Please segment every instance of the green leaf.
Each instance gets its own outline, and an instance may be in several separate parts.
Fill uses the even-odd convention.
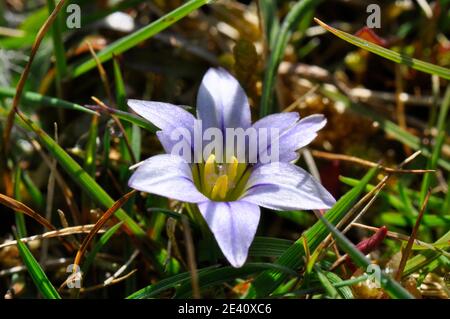
[[[310,228],[292,245],[276,261],[275,263],[289,268],[295,270],[302,265],[305,254],[303,243],[303,237],[305,237],[310,251],[314,251],[329,233],[323,223],[318,221]],[[377,169],[373,168],[367,173],[355,187],[344,195],[339,200],[326,214],[326,218],[334,224],[338,223],[357,200],[372,177],[376,175]],[[253,291],[251,297],[263,297],[267,296],[271,293],[287,278],[287,274],[277,271],[270,270],[264,272],[257,277],[253,283]]]
[[[337,290],[332,284],[329,280],[327,276],[321,271],[319,267],[316,266],[315,269],[317,277],[320,282],[330,298],[335,298],[339,297],[339,294]]]
[[[151,298],[168,289],[175,288],[181,284],[186,281],[190,281],[190,272],[183,272],[185,273],[178,274],[162,280],[155,284],[147,286],[139,290],[127,297],[127,299],[144,299]],[[198,276],[210,270],[218,268],[218,264],[214,266],[212,266],[198,270]]]
[[[314,20],[328,31],[342,39],[358,47],[371,52],[385,58],[397,63],[406,65],[414,69],[427,73],[439,76],[445,79],[450,79],[450,69],[416,59],[412,58],[405,54],[395,52],[358,37],[334,28],[315,18]]]
[[[265,34],[269,47],[273,47],[275,43],[277,34],[278,34],[280,28],[280,24],[277,15],[277,9],[276,2],[272,0],[260,0],[259,2],[260,8],[264,29]]]
[[[330,233],[332,233],[337,243],[351,258],[354,263],[363,269],[367,269],[371,265],[372,265],[370,261],[339,231],[325,218],[327,217],[320,216],[320,220],[325,224],[328,229]],[[381,278],[380,283],[382,287],[390,297],[394,298],[405,299],[411,299],[415,298],[396,281],[388,275],[381,271]]]
[[[322,1],[318,0],[304,0],[296,3],[288,13],[283,22],[279,31],[275,36],[271,34],[273,45],[271,48],[271,53],[265,71],[263,85],[263,90],[261,98],[261,102],[260,117],[263,117],[271,113],[271,108],[273,96],[273,90],[275,81],[277,77],[277,73],[278,67],[284,56],[284,52],[292,33],[297,26],[298,22],[317,6]]]
[[[169,13],[145,27],[131,34],[120,39],[109,45],[98,53],[97,56],[101,63],[105,62],[111,59],[114,55],[118,55],[132,48],[138,44],[146,40],[170,26],[179,20],[207,3],[211,2],[211,0],[191,0]],[[92,58],[72,68],[71,73],[72,77],[77,77],[96,67],[96,61]]]
[[[212,269],[205,272],[199,273],[199,285],[201,289],[224,283],[237,278],[250,275],[259,271],[269,269],[279,271],[294,276],[298,276],[295,272],[288,268],[280,265],[268,263],[246,263],[242,268],[236,268],[229,266],[216,269]],[[186,281],[177,289],[176,298],[187,298],[191,296],[192,292],[191,283],[190,281]]]
[[[435,143],[432,150],[431,155],[428,160],[427,169],[436,169],[441,153],[442,148],[444,144],[446,136],[446,122],[450,104],[450,85],[448,85],[440,110],[437,125],[437,129],[438,131]],[[420,199],[421,206],[424,202],[426,195],[431,184],[433,175],[430,173],[426,173],[423,178],[421,186]]]
[[[57,291],[51,283],[42,269],[39,264],[29,250],[25,244],[20,241],[19,237],[16,236],[17,244],[18,249],[21,257],[34,283],[40,292],[45,298],[50,299],[61,299],[61,298]]]
[[[17,211],[15,213],[15,218],[18,236],[21,238],[23,237],[27,237],[27,232],[25,220],[23,212]],[[21,182],[22,178],[21,179],[22,173],[23,175],[22,170],[18,164],[17,166],[14,175],[14,188],[13,190],[14,194],[14,198],[19,201],[21,200],[20,189]]]
[[[255,238],[250,247],[249,252],[249,256],[260,257],[278,257],[282,255],[294,242],[290,240],[268,237],[255,237]]]
[[[388,134],[394,137],[398,141],[410,147],[415,150],[421,150],[423,155],[428,157],[432,156],[429,150],[422,146],[419,138],[406,131],[393,122],[385,118],[369,108],[359,103],[354,103],[346,96],[336,91],[329,90],[323,86],[320,90],[321,93],[332,100],[341,102],[348,109],[360,115],[378,123],[380,128],[384,130]],[[439,165],[448,171],[450,171],[450,161],[441,158],[436,161]]]
[[[62,31],[62,23],[63,13],[59,12],[52,26],[51,25],[51,30],[55,60],[56,77],[58,96],[62,96],[62,82],[67,72],[67,66],[66,57],[63,38]],[[47,0],[47,6],[50,15],[55,8],[56,4],[55,3],[56,0]],[[63,7],[61,11],[65,11]]]
[[[110,208],[115,202],[97,182],[57,143],[45,132],[27,117],[22,114],[23,119],[27,122],[25,126],[22,122],[22,127],[36,133],[44,147],[51,153],[61,166],[84,191],[96,202],[101,205],[106,209]],[[125,222],[126,226],[138,237],[145,238],[146,234],[134,220],[126,214],[126,212],[122,209],[118,209],[115,214],[118,219]]]
[[[441,256],[442,254],[434,250],[429,249],[429,250],[422,251],[417,255],[409,259],[406,265],[403,273],[403,277],[408,276],[424,267],[428,265]],[[433,243],[433,245],[439,245],[450,241],[450,230],[446,234]]]
[[[92,263],[94,262],[96,254],[105,246],[116,232],[122,226],[123,222],[119,222],[107,230],[100,238],[93,248],[89,253],[86,258],[86,259],[81,268],[84,277],[86,275],[87,271]]]
[[[39,106],[43,106],[67,109],[79,111],[91,114],[96,114],[96,112],[75,103],[68,102],[57,98],[45,96],[34,92],[23,92],[21,99],[21,103],[25,104],[30,103],[28,104]],[[15,88],[3,87],[0,86],[0,97],[4,97],[13,98],[16,92]]]

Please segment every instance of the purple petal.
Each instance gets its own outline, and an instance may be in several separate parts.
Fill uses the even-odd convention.
[[[279,129],[280,133],[283,132],[295,124],[299,119],[299,114],[296,112],[287,112],[285,113],[279,113],[268,115],[257,121],[252,125],[255,129],[268,128],[275,128]]]
[[[185,110],[178,106],[167,103],[148,101],[136,100],[130,99],[128,102],[128,106],[141,116],[146,119],[157,127],[168,132],[169,133],[174,130],[181,127],[193,132],[195,117]]]
[[[260,218],[260,210],[258,206],[247,202],[238,201],[232,202],[218,202],[208,201],[203,203],[198,204],[199,209],[214,235],[216,240],[224,255],[233,267],[241,267],[245,262],[247,258],[249,248],[254,238]]]
[[[268,116],[255,123],[254,128],[257,124],[258,128],[279,128],[279,137],[276,142],[269,140],[269,143],[266,143],[267,147],[266,149],[260,149],[258,154],[264,154],[265,151],[268,155],[273,151],[273,147],[278,144],[278,160],[281,162],[291,162],[299,158],[298,157],[297,150],[309,144],[317,135],[317,131],[324,127],[326,123],[326,120],[324,116],[320,114],[312,115],[297,121],[299,117],[294,115],[298,113],[281,113]],[[261,125],[260,122],[264,122]]]
[[[281,137],[280,141],[279,146],[280,161],[285,162],[290,162],[298,159],[298,155],[295,151],[307,145],[313,141],[317,136],[317,132],[325,126],[327,122],[325,118],[322,114],[315,114],[302,119],[285,134]]]
[[[223,68],[210,68],[204,76],[198,92],[197,101],[197,110],[198,118],[202,120],[203,129],[214,127],[222,129],[225,133],[225,128],[236,128],[240,127],[246,130],[251,124],[251,119],[250,110],[246,94],[236,79]]]
[[[246,191],[240,200],[248,202],[275,210],[300,210],[329,209],[334,205],[335,200],[329,192],[312,176],[301,168],[289,163],[280,162],[276,162],[257,167],[252,173],[247,184]]]
[[[152,157],[148,159],[139,166],[129,180],[128,185],[132,188],[142,191],[182,201],[194,203],[202,202],[208,200],[203,194],[199,192],[193,182],[191,167],[180,157],[167,154],[163,154]]]

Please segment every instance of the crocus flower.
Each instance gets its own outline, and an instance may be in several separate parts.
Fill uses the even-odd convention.
[[[263,163],[259,161],[252,163],[240,162],[234,155],[224,165],[213,153],[206,156],[206,160],[196,163],[189,162],[172,152],[175,142],[171,138],[171,133],[180,129],[194,134],[196,120],[193,115],[181,107],[166,103],[135,100],[129,100],[128,105],[138,114],[159,128],[157,135],[167,154],[153,156],[140,164],[129,180],[129,186],[140,191],[151,193],[185,202],[197,204],[201,214],[206,221],[224,255],[233,267],[241,267],[246,261],[249,248],[254,238],[260,218],[260,206],[275,210],[304,210],[329,209],[336,201],[317,180],[304,170],[292,163],[299,158],[297,150],[309,144],[316,136],[318,131],[327,123],[323,115],[314,115],[300,119],[297,112],[274,114],[267,116],[252,124],[249,104],[245,93],[235,78],[222,68],[211,68],[206,72],[199,89],[197,99],[197,119],[201,120],[203,125],[202,129],[217,128],[224,132],[228,128],[235,128],[275,129],[279,132],[277,142],[279,157],[276,162]],[[267,149],[273,146],[269,143]]]

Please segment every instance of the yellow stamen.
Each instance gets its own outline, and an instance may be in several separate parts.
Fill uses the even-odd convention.
[[[215,155],[211,154],[204,165],[203,184],[204,190],[206,194],[209,194],[214,184],[216,174],[215,171]]]
[[[231,161],[232,162],[228,164],[227,170],[227,174],[229,178],[229,181],[231,184],[235,182],[235,179],[237,175],[238,165],[238,161],[236,157],[234,156],[232,156]]]
[[[214,200],[221,200],[225,199],[228,189],[228,176],[226,175],[221,175],[217,180],[212,190],[211,194],[211,198]]]

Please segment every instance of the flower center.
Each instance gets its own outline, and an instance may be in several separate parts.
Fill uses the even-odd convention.
[[[228,163],[217,163],[215,154],[211,154],[205,163],[193,164],[192,169],[194,182],[198,189],[207,197],[214,201],[230,201],[238,199],[244,189],[251,172],[251,167],[245,163],[239,163],[236,157],[233,155]]]

